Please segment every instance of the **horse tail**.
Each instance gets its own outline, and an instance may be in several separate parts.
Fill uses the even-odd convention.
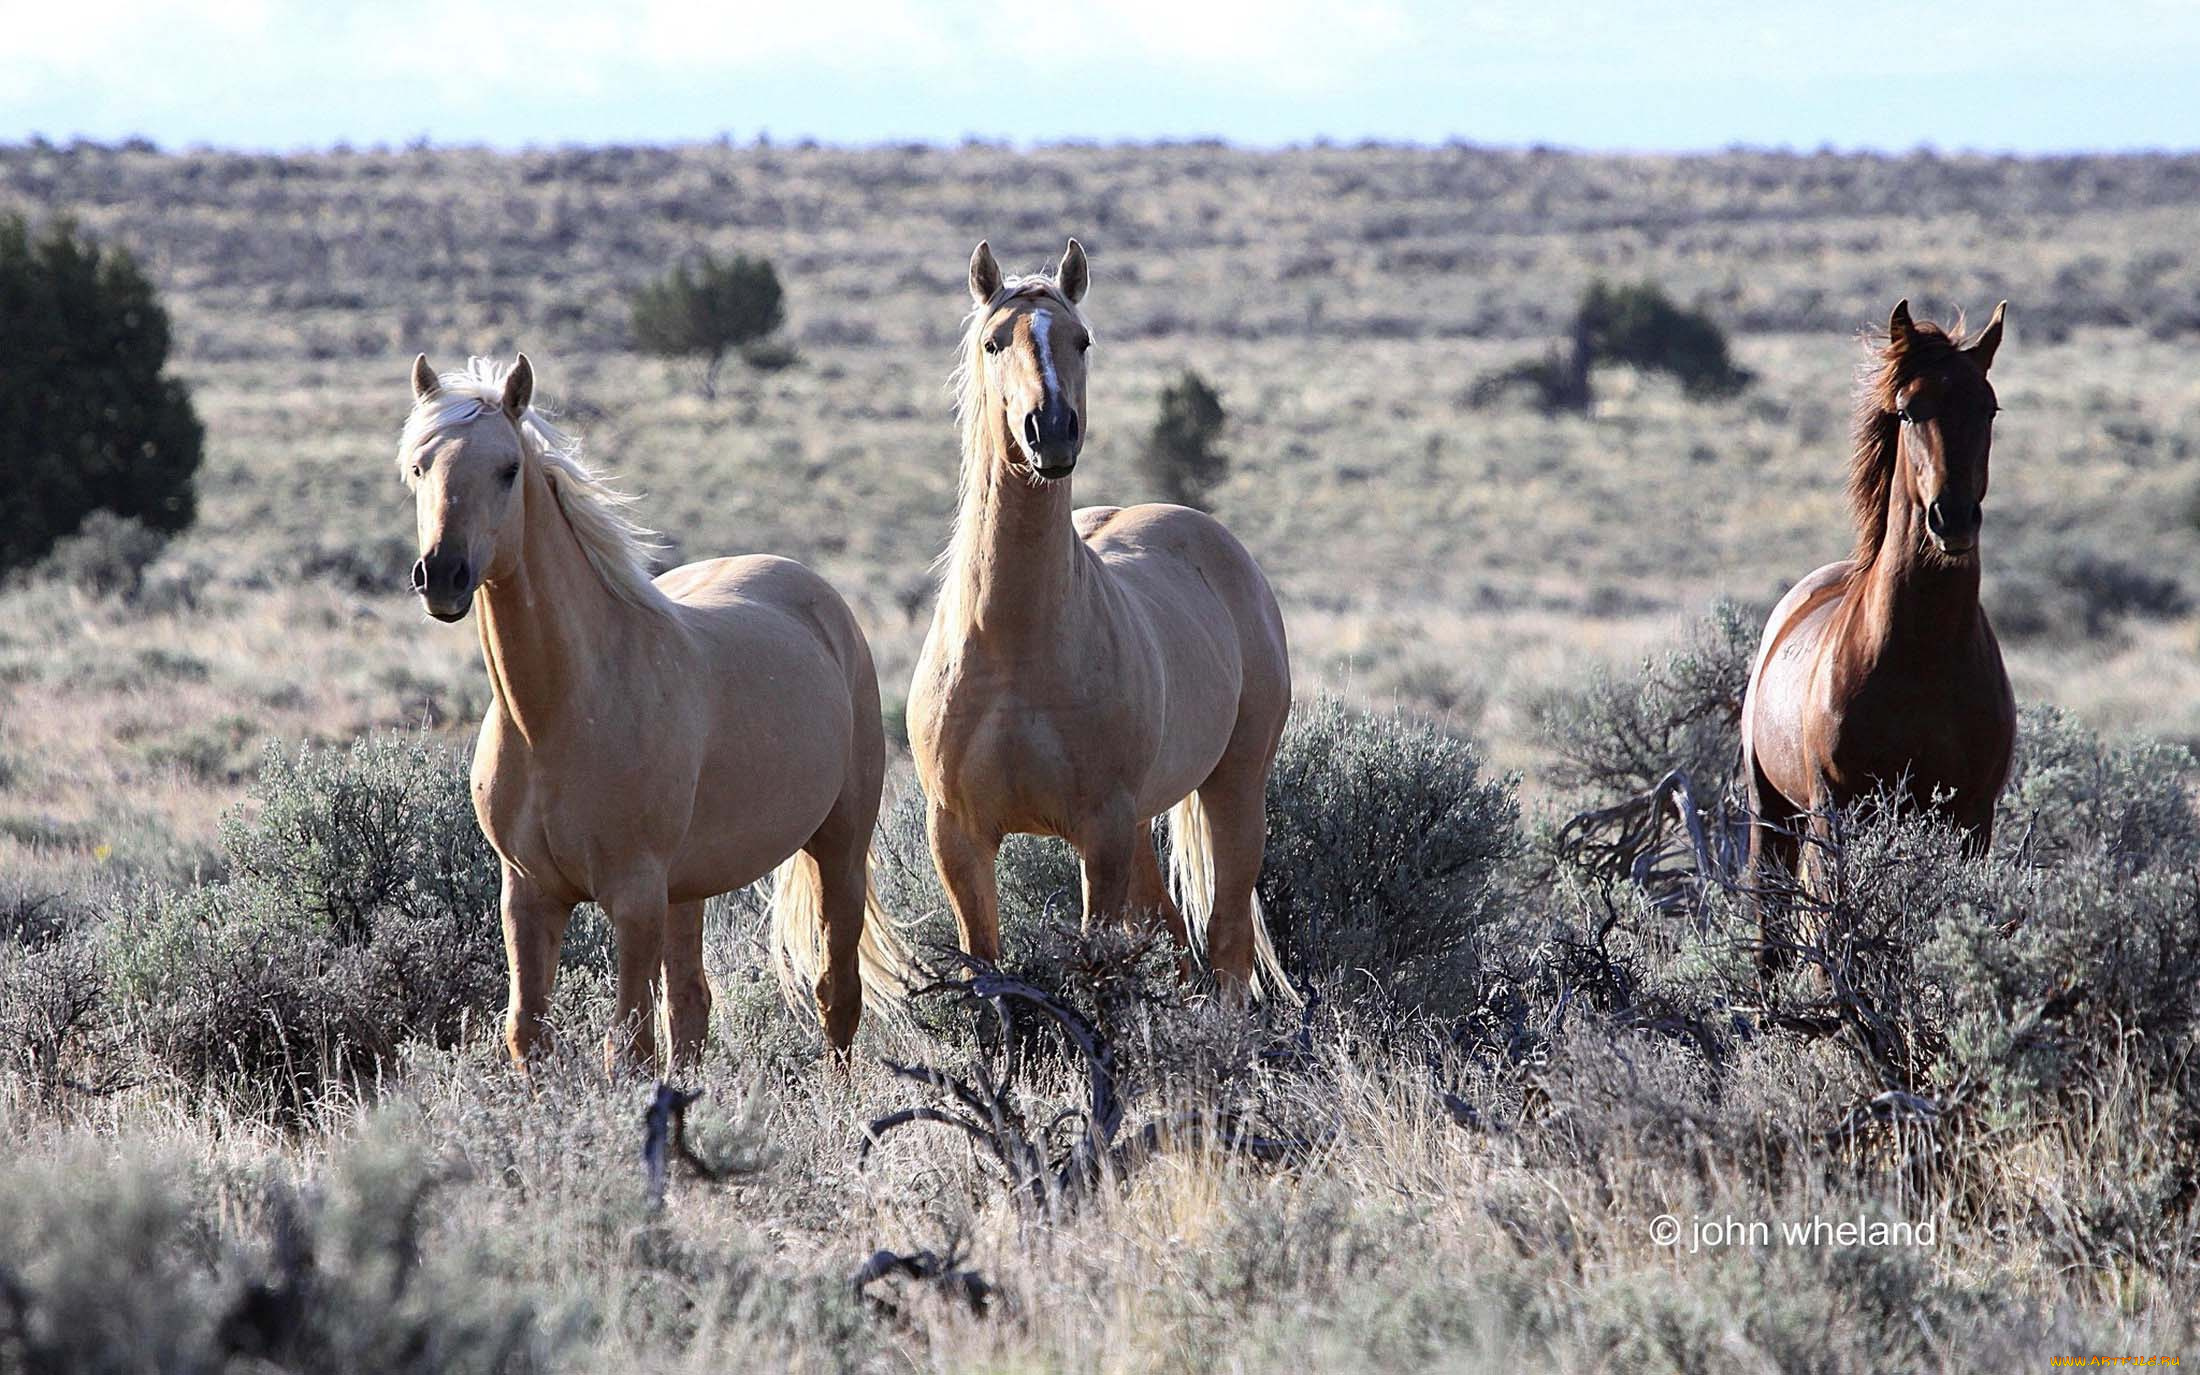
[[[1193,948],[1204,957],[1216,899],[1212,826],[1197,793],[1193,791],[1169,811],[1169,888],[1186,924]],[[1250,895],[1254,966],[1249,992],[1257,999],[1267,991],[1290,1005],[1300,1005],[1302,999],[1288,978],[1272,942],[1257,891]]]
[[[773,963],[786,1002],[799,1014],[816,1010],[816,990],[827,960],[822,875],[815,858],[799,849],[775,870],[770,916]],[[875,852],[866,855],[863,925],[858,945],[858,971],[865,1008],[895,1022],[904,1019],[907,995],[925,981],[926,972],[903,937],[901,929],[879,901],[874,880]]]

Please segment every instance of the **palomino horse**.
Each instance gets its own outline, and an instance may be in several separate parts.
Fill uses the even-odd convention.
[[[711,994],[702,966],[704,900],[778,871],[773,920],[783,978],[807,977],[831,1044],[844,1052],[859,1024],[865,985],[892,999],[910,965],[869,891],[868,857],[883,784],[885,752],[875,673],[865,638],[843,600],[817,575],[789,560],[758,556],[690,563],[651,580],[645,560],[656,538],[627,517],[629,502],[580,461],[579,446],[530,406],[534,372],[524,354],[507,371],[482,358],[439,378],[422,355],[413,366],[414,405],[404,428],[398,462],[416,499],[420,557],[411,577],[429,615],[453,623],[478,604],[480,640],[494,694],[475,749],[471,787],[480,826],[502,860],[502,919],[510,972],[507,1044],[522,1062],[541,1038],[563,935],[575,904],[592,899],[606,907],[617,934],[617,1018],[605,1055],[654,1063],[660,976],[670,1050],[677,1063],[695,1059],[705,1039]]]
[[[1851,558],[1819,568],[1789,591],[1770,616],[1745,699],[1742,720],[1745,780],[1752,810],[1750,869],[1755,875],[1767,859],[1797,869],[1800,821],[1884,788],[1898,790],[1910,806],[1942,805],[1981,854],[1990,843],[1995,804],[2009,774],[2017,719],[1996,637],[1980,604],[1979,542],[1996,396],[1986,377],[2003,335],[2005,301],[1975,341],[1953,336],[1933,323],[1913,323],[1905,300],[1897,305],[1859,402],[1848,492],[1860,538]]]
[[[1224,988],[1251,993],[1262,979],[1290,997],[1253,893],[1265,845],[1265,787],[1292,698],[1281,612],[1260,569],[1239,542],[1208,514],[1172,505],[1071,509],[1070,480],[1084,437],[1089,327],[1077,307],[1089,284],[1086,253],[1071,239],[1054,276],[1004,277],[984,242],[969,262],[970,312],[955,380],[962,436],[961,495],[939,600],[915,675],[908,707],[911,747],[927,799],[929,843],[970,955],[998,959],[997,847],[1010,832],[1062,836],[1081,856],[1085,919],[1161,919],[1185,948],[1202,938]],[[1163,882],[1152,840],[1152,822],[1169,811],[1175,900]]]

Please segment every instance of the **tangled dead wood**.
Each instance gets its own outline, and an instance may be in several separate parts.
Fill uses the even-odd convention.
[[[871,1292],[873,1286],[887,1279],[900,1278],[922,1283],[966,1307],[974,1316],[987,1316],[1000,1294],[999,1289],[979,1271],[964,1267],[964,1255],[958,1239],[944,1254],[926,1248],[904,1254],[883,1248],[874,1252],[857,1270],[851,1281],[853,1295],[885,1316],[898,1319],[903,1309],[895,1300]]]
[[[858,1161],[866,1164],[873,1149],[892,1131],[919,1122],[951,1127],[964,1134],[1003,1170],[1013,1196],[1038,1211],[1053,1214],[1085,1197],[1106,1174],[1122,1174],[1156,1150],[1179,1145],[1205,1147],[1272,1162],[1298,1159],[1330,1139],[1261,1134],[1235,1109],[1178,1113],[1149,1122],[1127,1137],[1121,1136],[1125,1115],[1116,1049],[1111,1039],[1078,1009],[1025,981],[961,956],[967,977],[938,981],[915,996],[958,995],[1029,1009],[1050,1021],[1085,1068],[1084,1103],[1057,1113],[1036,1129],[1026,1112],[1012,1070],[998,1070],[986,1055],[975,1058],[967,1074],[958,1075],[930,1066],[888,1062],[893,1073],[931,1089],[938,1099],[883,1115],[870,1122]]]
[[[688,1109],[703,1096],[701,1091],[682,1091],[661,1080],[656,1086],[644,1122],[645,1131],[642,1150],[649,1210],[654,1213],[662,1210],[671,1161],[677,1160],[698,1177],[712,1183],[753,1172],[753,1167],[739,1164],[715,1164],[706,1160],[686,1143],[684,1118]]]

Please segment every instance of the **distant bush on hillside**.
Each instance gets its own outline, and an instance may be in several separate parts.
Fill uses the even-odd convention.
[[[1732,363],[1724,333],[1705,313],[1677,306],[1652,282],[1616,285],[1593,282],[1579,307],[1578,320],[1590,354],[1595,363],[1620,363],[1673,376],[1691,397],[1716,397],[1734,394],[1748,384],[1752,376]]]
[[[163,375],[170,346],[169,322],[150,283],[127,253],[101,247],[61,222],[34,236],[25,218],[0,216],[0,492],[0,572],[37,562],[96,511],[107,511],[163,535],[187,528],[195,516],[193,477],[202,459],[203,431],[181,383]]]
[[[684,264],[637,292],[632,301],[632,329],[641,350],[662,356],[698,358],[704,362],[703,394],[714,397],[718,374],[727,351],[756,347],[758,365],[772,370],[793,361],[788,349],[764,349],[759,345],[785,322],[783,291],[776,272],[767,260],[740,255],[722,263],[707,253],[691,264]]]
[[[1161,394],[1156,421],[1141,453],[1142,467],[1150,488],[1166,502],[1206,509],[1214,489],[1227,475],[1228,457],[1215,446],[1228,420],[1218,393],[1194,371],[1187,370]]]
[[[2126,619],[2160,619],[2177,617],[2190,610],[2193,600],[2175,571],[2148,566],[2072,542],[2060,542],[2024,558],[1995,566],[1985,600],[1995,630],[2009,639],[2039,638],[2072,641],[2096,638],[2113,632]]]
[[[1527,387],[1545,412],[1586,412],[1592,401],[1591,376],[1597,365],[1620,364],[1673,376],[1691,398],[1714,398],[1732,395],[1748,385],[1753,375],[1733,363],[1723,330],[1703,312],[1677,306],[1654,282],[1615,285],[1596,280],[1585,292],[1571,324],[1569,345],[1552,349],[1544,358],[1515,364],[1484,375],[1468,390],[1471,405],[1488,405],[1513,388]]]

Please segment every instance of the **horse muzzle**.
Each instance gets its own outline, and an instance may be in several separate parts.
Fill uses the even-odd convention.
[[[466,558],[430,554],[417,561],[411,572],[411,587],[420,597],[427,614],[439,621],[451,623],[464,619],[471,607],[475,585],[474,572]]]
[[[1942,554],[1955,557],[1966,556],[1976,551],[1983,522],[1983,510],[1979,502],[1944,496],[1930,503],[1926,512],[1928,532],[1937,550]]]
[[[1062,403],[1051,403],[1027,414],[1021,428],[1020,441],[1031,470],[1041,480],[1054,481],[1068,477],[1074,470],[1082,446],[1082,430],[1079,416],[1074,408]]]

